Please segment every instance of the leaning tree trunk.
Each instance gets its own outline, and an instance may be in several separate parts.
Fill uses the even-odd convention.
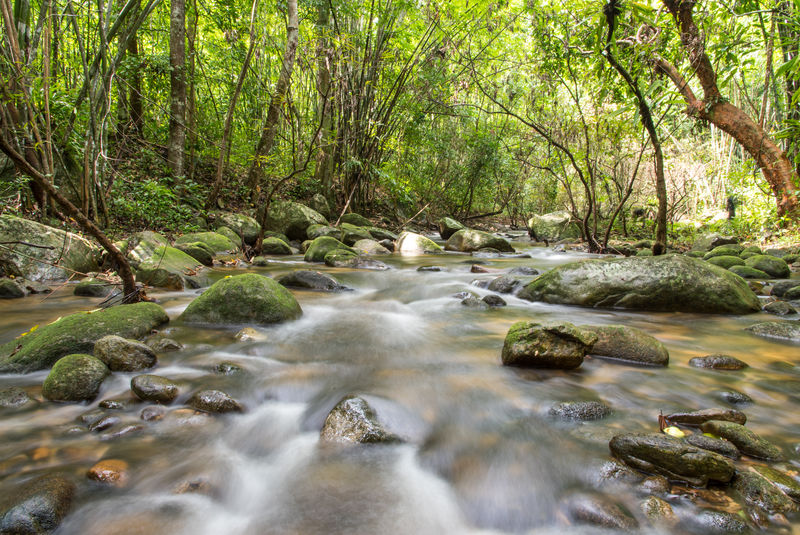
[[[672,64],[662,59],[657,59],[657,67],[669,77],[687,103],[689,115],[712,123],[730,135],[756,160],[776,199],[778,215],[797,219],[800,215],[798,196],[797,174],[786,154],[770,137],[762,127],[743,111],[725,100],[722,96],[717,85],[717,77],[710,60],[705,52],[705,41],[692,17],[695,0],[663,0],[664,4],[674,17],[681,34],[682,45],[688,54],[692,68],[703,88],[703,99],[697,98],[685,79]]]
[[[170,64],[171,68],[170,83],[170,111],[168,153],[168,161],[173,177],[183,177],[185,173],[185,154],[184,150],[186,134],[185,120],[186,110],[185,46],[185,0],[171,0],[170,23]]]
[[[297,0],[288,0],[288,15],[287,38],[282,65],[277,84],[269,106],[266,120],[255,152],[254,159],[248,177],[248,185],[251,189],[251,201],[256,202],[258,195],[258,188],[264,177],[263,166],[266,159],[273,147],[277,129],[279,113],[287,95],[298,43],[299,24],[297,4]]]

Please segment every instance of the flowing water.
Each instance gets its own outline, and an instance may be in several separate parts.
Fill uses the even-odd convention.
[[[743,331],[747,325],[773,318],[762,313],[742,317],[610,311],[532,303],[504,295],[509,306],[482,311],[462,306],[454,294],[468,290],[482,296],[490,293],[472,283],[499,275],[470,273],[472,257],[455,255],[389,258],[390,271],[356,271],[319,267],[355,291],[332,294],[292,290],[305,312],[297,321],[260,329],[266,340],[239,343],[234,336],[238,328],[191,327],[175,320],[197,291],[154,293],[174,320],[162,331],[186,346],[182,351],[163,354],[154,372],[182,383],[182,395],[160,421],[142,421],[143,402],[107,412],[120,420],[101,432],[86,429],[101,399],[130,398],[130,373],[116,373],[104,382],[99,399],[90,405],[35,403],[23,409],[5,409],[0,422],[0,488],[45,471],[67,472],[85,482],[59,534],[171,533],[180,534],[335,534],[584,533],[588,528],[571,525],[559,503],[574,492],[606,492],[647,525],[638,508],[642,498],[634,486],[608,489],[601,484],[602,465],[610,460],[607,441],[618,432],[657,432],[659,413],[727,406],[719,392],[732,389],[752,396],[754,403],[745,407],[750,428],[775,442],[793,459],[800,439],[800,370],[796,346],[759,339]],[[621,323],[641,328],[666,344],[672,361],[667,369],[631,367],[590,358],[576,371],[525,370],[501,367],[499,351],[511,323],[532,319],[590,324]],[[319,443],[319,431],[329,410],[348,393],[367,398],[389,428],[408,439],[401,445],[336,447]],[[97,300],[74,297],[67,287],[44,299],[37,297],[0,303],[0,343],[71,312],[97,307]],[[247,407],[242,415],[208,416],[179,408],[192,392],[202,388],[222,389]],[[486,268],[504,270],[523,265],[546,269],[585,256],[531,247],[523,242],[514,245],[532,258],[486,259]],[[582,423],[557,421],[547,414],[555,403],[576,400],[603,400],[615,410],[604,420]],[[111,488],[86,481],[85,473],[98,459],[122,459],[130,465],[130,480],[126,488]],[[725,500],[676,491],[667,497],[679,517],[690,517],[703,508],[737,509]],[[750,368],[737,373],[689,368],[689,358],[710,353],[728,353],[749,362]],[[0,387],[21,386],[38,400],[45,371],[31,374],[0,376]],[[272,276],[310,267],[298,257],[287,257],[255,271]],[[243,372],[226,376],[214,372],[220,362],[236,363]],[[434,264],[447,268],[442,272],[419,272],[416,267]],[[244,272],[234,268],[215,270],[214,277]]]

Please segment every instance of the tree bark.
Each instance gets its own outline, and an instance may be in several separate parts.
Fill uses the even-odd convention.
[[[255,202],[258,197],[258,189],[264,175],[263,169],[266,159],[273,147],[278,124],[279,112],[284,103],[288,91],[298,43],[299,24],[297,4],[297,0],[287,0],[288,12],[287,39],[281,69],[276,87],[268,109],[267,116],[248,176],[248,184],[251,189],[251,201]]]
[[[330,63],[332,59],[328,49],[329,45],[327,34],[330,16],[330,8],[327,2],[320,2],[318,9],[318,17],[317,24],[320,35],[317,45],[318,64],[317,69],[317,88],[319,100],[318,107],[318,112],[322,117],[322,127],[318,143],[319,147],[316,160],[315,177],[321,184],[324,194],[330,205],[335,199],[332,177],[333,173],[332,134],[332,113],[331,76]]]
[[[797,174],[786,154],[769,136],[763,128],[742,110],[723,99],[717,84],[717,77],[710,60],[706,53],[704,39],[692,17],[695,0],[663,0],[664,4],[673,16],[681,34],[682,46],[687,53],[693,70],[703,88],[703,99],[697,98],[685,79],[672,64],[662,59],[656,59],[657,67],[668,76],[678,89],[688,106],[687,112],[690,116],[712,123],[730,135],[756,160],[776,199],[778,215],[796,219],[800,216],[800,207],[798,200]]]
[[[186,134],[185,122],[186,106],[185,51],[185,0],[171,0],[170,21],[170,64],[171,68],[170,83],[170,111],[168,153],[167,158],[173,177],[183,177],[185,173],[184,163],[185,157],[184,149]]]

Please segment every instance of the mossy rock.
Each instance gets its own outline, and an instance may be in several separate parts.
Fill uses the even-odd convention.
[[[135,269],[141,263],[151,258],[160,249],[170,245],[169,240],[161,234],[150,231],[141,231],[129,237],[126,241],[126,247],[124,251],[131,265]]]
[[[707,253],[702,257],[706,260],[716,257],[721,256],[738,256],[743,250],[743,246],[736,244],[727,244],[725,245],[717,246]]]
[[[588,331],[584,331],[567,322],[551,325],[545,325],[540,323],[523,321],[513,324],[507,333],[501,355],[503,365],[540,368],[571,369],[579,367],[597,339],[597,335]]]
[[[378,241],[387,240],[394,241],[398,239],[398,235],[393,232],[377,227],[362,227],[368,230],[372,237],[374,239]]]
[[[313,224],[307,228],[306,232],[310,240],[325,236],[332,237],[341,241],[343,233],[342,230],[331,226],[319,224]]]
[[[321,236],[321,237],[314,239],[305,252],[304,259],[307,262],[324,262],[326,254],[336,250],[342,250],[357,254],[356,251],[346,245],[333,237],[325,236]]]
[[[75,296],[88,297],[96,297],[101,298],[109,296],[114,289],[114,285],[102,280],[92,278],[88,278],[79,282],[75,287],[73,292]]]
[[[350,260],[358,257],[358,253],[349,250],[337,249],[326,254],[324,260],[325,264],[331,267],[346,267]]]
[[[738,448],[740,452],[746,455],[770,461],[781,461],[785,459],[784,455],[778,447],[758,435],[743,425],[728,421],[712,420],[702,424],[701,428],[704,433],[709,433],[717,437],[723,438],[731,442]]]
[[[589,354],[647,366],[667,366],[669,362],[669,353],[663,343],[641,330],[636,328],[622,325],[605,325],[581,327],[595,334],[599,338],[593,346]]]
[[[189,233],[178,238],[175,242],[176,246],[184,244],[191,244],[196,242],[200,242],[206,245],[214,255],[221,254],[235,254],[239,252],[241,240],[233,231],[231,231],[236,239],[232,240],[229,236],[224,235],[218,232],[207,232]]]
[[[753,245],[751,246],[745,247],[740,254],[740,255],[746,253],[763,254],[762,250],[759,246]]]
[[[508,241],[504,239],[486,232],[470,229],[461,229],[453,234],[447,241],[444,248],[449,251],[470,252],[478,251],[482,249],[489,248],[502,252],[514,252],[513,248]]]
[[[786,263],[790,265],[795,263],[800,259],[800,255],[792,253],[786,255],[782,258]]]
[[[687,251],[685,254],[690,257],[695,258],[703,258],[705,254],[704,252],[700,251]]]
[[[265,224],[265,229],[279,232],[285,234],[289,239],[302,241],[308,238],[307,230],[311,225],[318,224],[327,225],[328,221],[322,214],[300,203],[283,201],[275,201],[270,205]]]
[[[226,226],[221,226],[216,229],[215,233],[220,235],[228,239],[228,240],[236,245],[237,251],[240,249],[243,242],[242,238],[232,229]]]
[[[696,239],[692,247],[692,250],[697,251],[701,251],[704,253],[710,251],[719,246],[738,243],[738,238],[731,236],[724,236],[718,233],[711,233],[702,236]]]
[[[458,231],[467,228],[466,226],[454,219],[449,217],[443,217],[438,223],[439,233],[442,239],[447,240],[454,234]]]
[[[421,235],[410,232],[403,232],[398,239],[395,251],[404,256],[414,256],[432,254],[439,254],[444,252],[441,247],[431,240]]]
[[[356,242],[362,240],[371,240],[372,236],[368,229],[354,226],[350,224],[341,224],[342,233],[342,237],[341,241],[347,246],[351,246]]]
[[[391,254],[391,252],[373,239],[365,239],[356,241],[353,245],[353,248],[360,254],[369,256],[378,255],[386,255]]]
[[[327,199],[320,193],[316,193],[307,203],[308,207],[309,207],[317,212],[327,219],[331,219],[330,218],[332,214],[330,205]]]
[[[279,232],[273,231],[265,231],[264,234],[264,238],[270,238],[270,237],[279,239],[280,240],[287,244],[291,243],[290,242],[290,239],[284,234]]]
[[[800,323],[795,321],[769,321],[755,324],[745,329],[755,335],[761,337],[782,340],[787,340],[793,342],[800,342]]]
[[[744,265],[734,265],[728,268],[729,271],[745,279],[769,279],[770,277],[768,274],[760,270]]]
[[[359,227],[369,227],[373,225],[368,219],[361,215],[357,213],[347,213],[342,216],[340,220],[340,224],[348,224],[353,225]]]
[[[251,245],[255,244],[261,229],[259,223],[253,218],[244,214],[240,214],[228,212],[214,212],[211,215],[217,228],[217,232],[220,233],[219,227],[227,227],[233,230],[246,244]]]
[[[650,257],[654,256],[653,251],[649,249],[641,249],[637,251],[635,256],[640,257]]]
[[[715,256],[708,259],[707,260],[709,263],[723,268],[728,269],[733,266],[744,266],[745,264],[744,260],[737,256],[719,255],[721,256]]]
[[[745,252],[740,253],[739,256],[742,260],[745,260],[751,257],[761,255],[761,253],[743,251]]]
[[[564,211],[559,211],[541,215],[535,215],[527,221],[530,237],[537,241],[557,242],[566,239],[574,239],[580,237],[580,230],[577,224],[572,221],[571,213]]]
[[[794,512],[799,509],[792,499],[771,482],[760,474],[755,472],[740,471],[733,482],[733,487],[749,507],[759,510],[760,514],[768,515]]]
[[[141,262],[136,270],[136,281],[152,286],[178,290],[182,290],[186,287],[195,288],[200,287],[205,279],[194,276],[200,264],[197,260],[185,253],[172,247],[159,247],[149,259]]]
[[[664,255],[650,258],[635,257],[580,261],[560,266],[542,275],[526,286],[518,295],[522,299],[557,304],[567,304],[588,307],[660,311],[673,311],[703,313],[743,314],[760,310],[760,301],[743,279],[719,267],[682,255]]]
[[[262,254],[269,255],[288,255],[292,254],[291,248],[287,243],[280,239],[275,237],[264,238],[262,245]]]
[[[42,326],[33,332],[0,346],[0,373],[24,373],[48,368],[65,355],[76,353],[91,353],[97,340],[107,335],[113,334],[132,339],[142,338],[156,328],[168,322],[169,318],[163,308],[156,304],[143,302],[129,305],[121,305],[92,312],[80,312],[66,316],[48,325]]]
[[[224,278],[218,281],[201,295],[189,304],[179,319],[189,323],[220,324],[254,324],[263,325],[276,323],[298,318],[302,313],[300,306],[289,291],[272,279],[253,273]]]
[[[126,372],[139,371],[155,366],[157,362],[157,357],[154,350],[146,344],[114,335],[109,335],[100,339],[95,343],[94,354],[100,360],[112,371],[122,371]]]
[[[176,244],[176,249],[180,250],[193,258],[198,262],[206,266],[213,266],[214,252],[210,250],[206,245],[201,242],[192,242],[194,243]]]
[[[20,285],[17,279],[2,278],[0,281],[0,299],[16,299],[25,297],[27,293],[21,284]]]
[[[52,401],[73,402],[94,400],[97,396],[103,381],[111,372],[101,360],[91,355],[85,354],[72,354],[63,357],[56,362],[42,385],[42,395],[47,399]]]
[[[773,278],[788,278],[791,273],[787,263],[783,259],[767,255],[758,255],[747,258],[745,261],[745,265],[764,272]]]

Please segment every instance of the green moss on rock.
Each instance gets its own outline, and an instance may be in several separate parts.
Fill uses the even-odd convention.
[[[528,322],[522,321],[512,325],[506,336],[501,356],[503,365],[542,368],[572,369],[579,367],[597,339],[597,335],[588,331],[584,331],[567,322],[553,325],[546,325],[535,322]]]
[[[191,274],[195,273],[200,264],[197,260],[185,253],[173,247],[158,247],[151,257],[141,262],[136,270],[136,280],[150,286],[181,290],[185,287],[200,287],[203,281],[196,278]]]
[[[443,253],[442,248],[430,239],[418,234],[410,232],[403,232],[398,239],[395,251],[404,256],[412,256]]]
[[[72,354],[59,359],[53,367],[44,382],[42,388],[42,395],[47,399],[54,401],[74,402],[79,401],[91,401],[97,397],[103,380],[111,373],[107,366],[100,360],[92,355],[84,354]]]
[[[471,252],[487,248],[491,248],[501,252],[514,252],[513,248],[507,240],[485,232],[472,229],[461,229],[453,234],[447,241],[445,245],[445,249],[450,251]]]
[[[737,256],[720,255],[706,259],[709,263],[723,268],[728,269],[733,266],[745,266],[745,261]]]
[[[338,240],[329,236],[322,236],[313,240],[305,252],[304,259],[307,262],[323,262],[327,254],[336,250],[342,250],[357,254],[354,250]]]
[[[290,255],[292,252],[291,247],[284,241],[276,237],[266,237],[262,243],[262,254],[269,255]]]
[[[265,229],[279,232],[285,234],[289,239],[298,240],[304,240],[308,238],[307,230],[311,225],[318,224],[327,225],[328,223],[325,217],[316,211],[300,203],[292,202],[276,201],[270,205],[265,224]]]
[[[733,265],[727,269],[732,273],[745,279],[769,279],[770,277],[768,274],[760,270],[744,265]]]
[[[234,254],[239,252],[239,245],[241,242],[240,238],[234,233],[232,234],[237,238],[233,240],[229,237],[217,232],[199,232],[186,234],[176,239],[175,244],[178,245],[200,242],[208,246],[214,254]]]
[[[766,273],[773,278],[788,278],[791,273],[788,265],[783,259],[768,255],[756,255],[745,259],[745,265],[757,269]]]

